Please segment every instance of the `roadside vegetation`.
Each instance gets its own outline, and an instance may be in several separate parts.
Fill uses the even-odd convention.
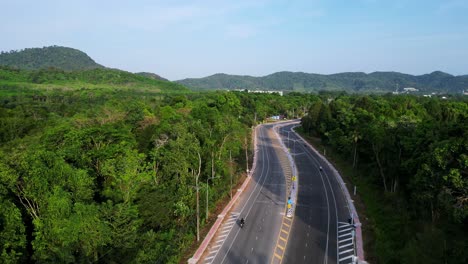
[[[333,156],[338,165],[357,187],[359,195],[364,202],[367,226],[363,228],[372,231],[373,243],[367,243],[367,249],[374,263],[468,263],[468,257],[468,184],[468,104],[466,99],[460,97],[447,100],[409,96],[352,96],[328,93],[315,100],[302,120],[303,133],[312,138],[315,143],[329,149],[327,156]]]
[[[101,69],[73,72],[65,72],[54,69],[30,71],[1,68],[0,75],[0,258],[4,263],[179,263],[188,248],[196,242],[197,224],[197,188],[199,192],[200,227],[205,226],[206,191],[209,195],[209,209],[214,211],[216,202],[229,196],[231,186],[235,186],[245,168],[246,159],[245,150],[250,151],[251,127],[272,115],[302,115],[314,95],[291,94],[287,96],[227,92],[192,93],[181,85],[114,70]]]
[[[192,92],[179,84],[110,69],[97,69],[66,72],[53,68],[29,71],[3,67],[0,72],[0,259],[6,263],[50,262],[59,263],[179,263],[197,240],[197,189],[199,193],[200,229],[206,225],[206,191],[209,195],[209,211],[215,210],[216,202],[229,198],[231,186],[236,186],[246,166],[246,150],[251,158],[251,127],[273,115],[282,115],[289,118],[306,115],[302,120],[304,133],[319,140],[346,164],[364,202],[374,240],[370,248],[378,263],[467,263],[467,226],[468,109],[466,99],[453,97],[449,100],[408,96],[353,96],[325,93],[317,95],[293,93],[282,96],[275,94],[252,94],[244,92]]]

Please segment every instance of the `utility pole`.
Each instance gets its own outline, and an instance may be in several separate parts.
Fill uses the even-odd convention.
[[[246,170],[247,174],[249,173],[249,169],[248,162],[249,162],[248,157],[248,147],[247,138],[247,134],[245,137],[245,147],[246,163]]]
[[[196,207],[197,215],[197,243],[200,239],[200,235],[199,228],[200,224],[199,209],[199,185],[198,187],[199,178],[201,171],[201,157],[199,152],[198,151],[199,164],[198,173],[196,177],[196,190],[197,208]]]
[[[209,213],[209,201],[208,203],[209,197],[209,187],[208,182],[209,178],[207,178],[207,182],[206,187],[207,188],[206,193],[206,221],[208,221]],[[214,179],[214,155],[212,150],[211,155],[211,179]]]
[[[209,196],[209,187],[208,182],[209,178],[207,178],[206,183],[206,218],[205,222],[208,222],[209,212],[208,206],[209,206],[208,202]]]
[[[233,174],[232,170],[233,170],[232,166],[233,166],[232,160],[231,149],[230,152],[230,197],[232,201],[232,188],[233,180],[232,175],[233,177],[232,173]]]

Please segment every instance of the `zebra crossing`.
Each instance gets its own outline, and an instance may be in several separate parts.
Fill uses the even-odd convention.
[[[218,230],[216,237],[213,242],[210,243],[210,246],[207,251],[208,252],[201,263],[207,264],[211,264],[216,256],[219,250],[222,246],[227,237],[232,229],[232,228],[237,222],[237,220],[240,214],[236,212],[232,212],[227,219],[221,226]]]
[[[338,222],[337,235],[337,244],[338,264],[342,264],[355,263],[355,247],[354,243],[355,229],[354,225],[348,223],[342,222]]]

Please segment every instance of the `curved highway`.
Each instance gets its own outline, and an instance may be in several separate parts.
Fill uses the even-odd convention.
[[[351,263],[354,254],[353,229],[347,224],[350,214],[347,201],[339,183],[328,165],[321,160],[316,153],[301,140],[291,128],[298,124],[280,127],[280,135],[293,156],[298,172],[298,194],[294,220],[284,258],[282,263],[319,263],[324,264],[331,263]]]
[[[286,155],[273,129],[278,124],[262,125],[257,130],[257,164],[250,183],[231,210],[209,245],[199,263],[313,263],[328,264],[337,263],[341,264],[352,263],[354,252],[354,236],[353,229],[347,222],[350,216],[346,199],[338,181],[327,164],[322,161],[313,150],[302,141],[292,129],[298,122],[283,124],[278,130],[281,139],[290,150],[298,171],[297,202],[293,218],[285,217],[287,196],[289,192],[291,178],[293,174]],[[245,218],[245,226],[241,229],[238,224],[241,217]]]
[[[249,185],[231,211],[230,215],[220,228],[215,238],[211,243],[200,263],[269,263],[271,258],[285,210],[286,189],[285,182],[285,174],[278,155],[285,155],[279,147],[279,143],[272,129],[273,125],[263,125],[258,128],[257,133],[258,150],[257,165]],[[245,217],[245,227],[239,228],[238,221],[241,217]]]

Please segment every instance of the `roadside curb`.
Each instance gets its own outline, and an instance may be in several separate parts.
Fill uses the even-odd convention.
[[[217,219],[206,236],[193,256],[193,257],[188,260],[188,264],[195,264],[199,261],[218,229],[224,220],[224,218],[231,209],[245,189],[249,183],[255,170],[257,161],[257,153],[258,149],[257,144],[257,130],[262,124],[255,126],[254,133],[254,154],[252,168],[248,173],[247,177],[230,202],[226,206],[222,212],[218,215]]]

